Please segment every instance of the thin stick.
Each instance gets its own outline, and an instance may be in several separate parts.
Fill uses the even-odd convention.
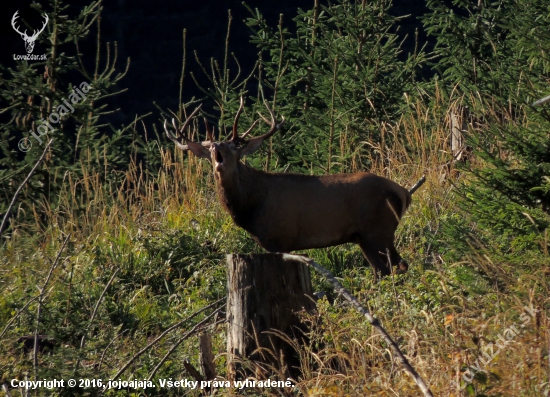
[[[547,96],[534,102],[531,106],[538,106],[550,101],[550,95],[548,96]]]
[[[425,175],[423,175],[416,183],[416,184],[412,186],[409,190],[410,194],[412,194],[425,183],[426,179]]]
[[[97,373],[100,374],[101,367],[103,363],[105,355],[110,346],[116,341],[117,337],[121,336],[128,331],[130,330],[126,329],[112,339],[105,348],[101,356],[99,364],[98,363]]]
[[[2,338],[7,331],[10,326],[29,305],[41,296],[40,294],[30,299],[15,315],[7,324],[0,335],[0,339]]]
[[[5,382],[2,386],[2,390],[5,394],[6,397],[11,397],[11,395],[9,391],[8,384],[6,383]]]
[[[179,326],[195,317],[199,314],[213,307],[222,301],[226,299],[225,297],[218,300],[194,313],[185,319],[177,322],[169,327],[160,335],[146,346],[134,355],[110,380],[116,380],[132,363],[144,353],[157,343],[167,334],[171,331]]]
[[[42,154],[36,163],[22,183],[18,188],[14,195],[14,196],[6,212],[0,225],[0,236],[1,236],[8,221],[10,213],[22,190],[34,173],[38,167],[42,162],[50,146],[54,139],[51,139],[46,145]]]
[[[428,387],[420,376],[408,361],[397,345],[381,325],[378,319],[374,318],[370,313],[348,290],[344,288],[328,270],[311,259],[303,256],[288,254],[282,254],[284,260],[290,260],[299,261],[311,267],[327,279],[337,293],[350,302],[353,307],[366,317],[367,320],[380,334],[386,343],[390,346],[392,351],[399,359],[406,372],[410,374],[418,386],[422,391],[426,397],[433,397],[433,395]]]
[[[61,248],[58,253],[50,269],[42,288],[41,287],[38,303],[36,322],[34,337],[33,362],[34,373],[36,380],[38,345],[38,333],[40,321],[43,300],[45,293],[46,288],[52,275],[54,270],[57,266],[61,255],[65,248],[71,235],[70,232],[63,243]]]
[[[81,352],[84,347],[88,331],[90,329],[99,307],[102,300],[108,289],[114,280],[116,276],[120,270],[120,268],[117,268],[109,280],[99,298],[95,306],[88,324],[86,328],[82,337],[80,346]],[[77,359],[74,371],[76,372],[80,363],[80,359]]]
[[[208,316],[194,326],[191,330],[187,332],[175,343],[161,360],[155,367],[149,376],[147,380],[151,380],[158,370],[166,360],[181,343],[189,337],[196,333],[197,331],[215,315],[218,314],[225,305],[223,305],[217,309]]]
[[[95,306],[91,317],[89,321],[89,324],[82,338],[80,346],[81,350],[84,347],[86,336],[89,329],[94,319],[100,304],[102,300],[108,289],[114,280],[115,277],[120,270],[120,268],[117,268],[106,285]]]

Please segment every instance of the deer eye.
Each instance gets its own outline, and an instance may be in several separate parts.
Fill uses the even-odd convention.
[[[223,163],[223,157],[220,151],[216,151],[216,161],[219,163]]]

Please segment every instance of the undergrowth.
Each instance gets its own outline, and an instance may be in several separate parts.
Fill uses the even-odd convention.
[[[226,295],[225,253],[262,251],[222,210],[215,197],[209,164],[171,149],[159,148],[162,168],[155,177],[142,176],[134,166],[122,186],[101,185],[93,173],[78,181],[67,177],[58,208],[50,210],[47,225],[29,234],[29,228],[15,223],[12,234],[5,238],[1,249],[0,340],[0,377],[5,385],[12,379],[53,378],[149,379],[188,379],[184,360],[198,367],[198,340],[184,335],[211,310],[186,320],[195,312]],[[408,274],[391,276],[376,283],[357,246],[347,245],[305,252],[332,270],[384,325],[437,396],[539,396],[548,388],[549,362],[549,258],[538,250],[524,250],[515,256],[501,255],[489,246],[478,246],[462,255],[456,249],[468,241],[450,241],[444,231],[449,220],[460,221],[461,213],[456,204],[456,186],[468,183],[468,174],[442,166],[449,158],[445,135],[449,125],[448,114],[438,106],[411,105],[415,110],[387,132],[394,135],[391,146],[385,148],[385,158],[373,157],[371,170],[409,187],[425,172],[428,182],[414,194],[414,201],[397,232],[398,249],[411,265]],[[314,275],[315,289],[327,291],[316,312],[302,315],[310,326],[309,345],[297,346],[302,374],[293,395],[323,396],[372,395],[418,396],[420,392],[391,355],[390,350],[367,322],[336,296],[322,279]],[[219,377],[225,377],[225,328],[221,316],[205,330],[213,336],[213,348]],[[199,395],[199,391],[148,389],[142,393],[134,390],[109,390],[104,395]],[[25,349],[20,338],[36,333],[50,337],[54,345],[36,353]],[[57,395],[94,395],[98,389],[56,390]],[[180,325],[156,341],[162,333],[180,321]],[[85,212],[70,211],[78,202]],[[10,389],[11,396],[19,395],[18,389]],[[274,388],[266,394],[280,394]]]

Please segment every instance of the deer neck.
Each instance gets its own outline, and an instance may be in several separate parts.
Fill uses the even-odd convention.
[[[236,171],[228,178],[223,178],[217,182],[217,191],[220,201],[225,209],[231,216],[236,224],[241,227],[250,232],[253,227],[254,220],[257,219],[257,212],[260,211],[264,203],[267,192],[265,181],[266,172],[258,171],[239,162]]]

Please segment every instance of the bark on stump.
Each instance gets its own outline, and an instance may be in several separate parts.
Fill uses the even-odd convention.
[[[281,333],[292,339],[301,341],[305,338],[300,330],[304,330],[304,324],[300,322],[297,313],[302,310],[312,310],[316,307],[313,300],[309,268],[303,263],[296,261],[284,261],[281,254],[228,254],[227,258],[228,270],[228,288],[227,311],[228,330],[227,334],[228,378],[233,380],[253,375],[260,378],[276,369],[283,376],[290,376],[296,379],[299,374],[298,361],[295,349],[276,334]]]

